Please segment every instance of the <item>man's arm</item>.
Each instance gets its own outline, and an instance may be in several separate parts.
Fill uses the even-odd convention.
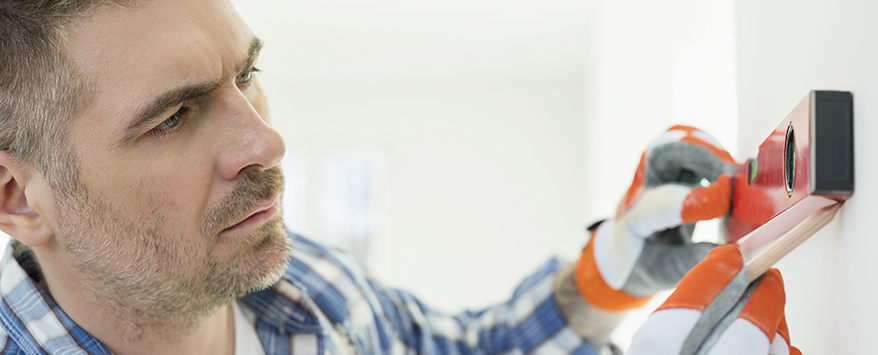
[[[485,309],[476,311],[466,311],[456,314],[447,314],[429,307],[407,292],[398,290],[382,291],[380,286],[374,287],[382,297],[386,297],[392,302],[382,302],[388,305],[383,312],[388,315],[395,327],[394,332],[406,347],[420,354],[505,354],[510,353],[581,354],[598,355],[600,349],[581,336],[565,318],[554,297],[557,274],[563,268],[559,260],[552,260],[521,282],[507,301]]]
[[[429,306],[408,292],[384,287],[381,282],[375,279],[353,258],[338,250],[292,234],[293,241],[293,259],[284,279],[298,290],[296,294],[287,296],[294,304],[302,306],[309,313],[317,315],[312,323],[330,321],[321,328],[345,333],[355,347],[363,354],[472,354],[484,355],[517,354],[562,354],[597,355],[600,351],[569,325],[558,306],[554,294],[556,275],[563,265],[559,259],[550,260],[519,284],[506,301],[481,310],[446,313]],[[268,303],[275,305],[274,296],[269,295],[271,299],[252,306]],[[468,289],[456,289],[463,294]]]

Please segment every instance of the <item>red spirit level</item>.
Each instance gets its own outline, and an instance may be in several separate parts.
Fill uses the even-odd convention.
[[[734,242],[740,245],[745,258],[763,250],[773,241],[790,232],[808,218],[829,210],[852,195],[854,178],[853,141],[853,114],[852,97],[849,92],[827,91],[812,91],[785,118],[760,146],[757,157],[749,160],[738,169],[733,178],[734,190],[731,211],[726,227],[728,242]],[[812,235],[822,224],[813,229]],[[831,220],[831,215],[823,224]]]

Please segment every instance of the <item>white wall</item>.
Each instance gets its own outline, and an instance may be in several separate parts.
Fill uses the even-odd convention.
[[[809,91],[815,89],[852,91],[854,99],[855,151],[855,195],[844,206],[833,222],[794,251],[777,265],[784,275],[787,295],[787,314],[792,340],[806,354],[873,354],[878,308],[872,297],[878,290],[874,273],[878,266],[874,253],[878,248],[878,240],[875,236],[874,215],[878,210],[869,200],[878,196],[874,181],[878,181],[878,171],[873,154],[878,154],[878,145],[872,136],[878,129],[875,117],[878,112],[878,24],[878,3],[867,1],[825,1],[821,0],[779,1],[739,0],[737,9],[738,83],[741,153],[752,156],[763,139]]]
[[[595,44],[590,65],[587,128],[588,154],[593,197],[589,203],[595,215],[608,216],[615,212],[617,202],[630,183],[640,155],[654,137],[674,124],[687,124],[696,126],[715,136],[726,148],[734,153],[736,141],[736,112],[734,66],[734,10],[732,0],[714,1],[683,0],[667,1],[628,0],[624,1],[597,1],[595,21]]]

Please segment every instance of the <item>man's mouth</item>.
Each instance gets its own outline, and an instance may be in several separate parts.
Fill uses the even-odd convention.
[[[260,226],[273,217],[278,213],[280,205],[280,195],[276,195],[259,204],[245,217],[237,223],[221,231],[221,233],[225,233],[256,228]]]

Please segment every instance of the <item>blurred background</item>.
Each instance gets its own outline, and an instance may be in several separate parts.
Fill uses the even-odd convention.
[[[487,306],[506,299],[519,281],[553,256],[575,260],[588,238],[583,228],[597,220],[610,217],[632,178],[641,153],[652,139],[675,123],[698,126],[716,137],[740,161],[755,155],[759,143],[810,90],[849,90],[855,94],[856,193],[831,223],[780,262],[787,290],[786,312],[793,342],[807,354],[870,353],[878,310],[872,298],[878,291],[872,270],[878,269],[871,197],[878,197],[868,182],[878,180],[878,170],[869,155],[878,151],[870,133],[877,132],[878,96],[878,22],[878,3],[859,0],[671,0],[659,2],[640,0],[295,0],[233,0],[240,13],[266,45],[258,65],[275,124],[286,140],[284,214],[290,229],[349,251],[361,259],[385,284],[410,290],[430,305],[450,312]],[[630,314],[612,338],[625,349],[637,325],[662,301],[660,297],[644,309]],[[711,239],[717,224],[698,226],[698,238]]]
[[[713,1],[459,0],[332,0],[294,1],[240,0],[234,4],[265,45],[257,67],[271,107],[273,122],[287,142],[285,218],[290,229],[338,246],[358,255],[385,284],[410,290],[432,306],[449,311],[483,307],[507,299],[518,282],[554,256],[574,261],[587,240],[586,225],[611,216],[632,178],[641,154],[652,139],[677,122],[697,126],[712,134],[734,153],[737,141],[735,74],[734,3],[729,0]],[[614,336],[623,347],[649,309],[632,315]]]

